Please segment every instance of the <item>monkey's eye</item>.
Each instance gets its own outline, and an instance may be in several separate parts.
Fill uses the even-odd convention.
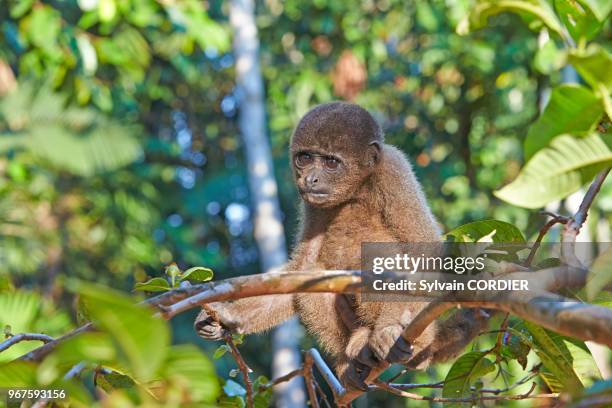
[[[336,170],[338,167],[340,163],[340,161],[334,157],[329,156],[324,158],[325,167],[331,170]]]
[[[307,153],[301,153],[296,156],[295,161],[296,165],[299,167],[304,167],[309,165],[312,164],[313,160],[313,156],[311,154]]]

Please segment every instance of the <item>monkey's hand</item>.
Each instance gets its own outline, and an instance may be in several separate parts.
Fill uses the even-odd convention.
[[[394,324],[375,330],[373,330],[368,344],[374,355],[380,361],[386,361],[391,364],[399,363],[404,364],[409,361],[413,353],[412,345],[405,340],[401,335],[405,327],[400,324]]]
[[[213,318],[205,309],[202,309],[200,313],[197,317],[194,323],[194,328],[198,335],[203,338],[209,340],[219,340],[224,339],[225,335],[229,333],[228,329],[221,323]]]
[[[366,391],[367,387],[365,381],[373,367],[378,363],[368,345],[368,340],[370,336],[370,329],[366,327],[359,327],[351,336],[345,352],[348,359],[339,375],[342,382],[348,388],[353,388]]]

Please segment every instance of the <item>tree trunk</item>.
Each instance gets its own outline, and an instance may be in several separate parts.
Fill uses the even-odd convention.
[[[236,77],[239,108],[239,124],[244,144],[248,167],[249,186],[254,210],[255,237],[258,247],[262,271],[267,272],[284,264],[287,260],[284,231],[280,215],[280,208],[269,142],[266,135],[263,81],[258,58],[258,41],[253,0],[232,0],[230,4],[230,21],[234,35],[234,53],[236,61]],[[299,340],[301,329],[297,320],[293,319],[275,330],[272,341],[273,353],[272,371],[273,379],[300,367]],[[293,380],[275,388],[277,407],[306,407],[306,401],[302,378],[294,378]]]

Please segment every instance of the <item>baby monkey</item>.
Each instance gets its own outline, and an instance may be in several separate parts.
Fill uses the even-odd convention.
[[[298,240],[285,271],[330,270],[361,270],[361,242],[414,243],[440,243],[441,232],[428,206],[421,188],[406,157],[397,148],[384,143],[383,132],[373,117],[358,105],[340,102],[332,102],[315,107],[304,116],[296,127],[291,140],[290,153],[294,179],[302,201]],[[433,362],[445,360],[458,354],[483,327],[484,321],[468,310],[459,311],[446,320],[433,323],[410,345],[400,336],[405,327],[429,303],[420,301],[364,302],[359,294],[289,294],[254,297],[226,303],[213,303],[207,306],[214,311],[218,322],[203,309],[194,324],[198,334],[205,339],[222,339],[226,330],[247,334],[263,331],[277,325],[297,313],[308,330],[316,336],[326,352],[332,356],[337,374],[346,386],[366,390],[365,380],[371,369],[382,361],[404,364],[412,368],[423,368]]]

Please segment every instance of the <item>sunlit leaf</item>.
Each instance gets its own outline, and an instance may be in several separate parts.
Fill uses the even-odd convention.
[[[603,22],[610,14],[612,10],[612,3],[608,0],[576,0],[581,4],[589,8],[592,12],[599,20]]]
[[[177,383],[186,385],[184,392],[188,392],[191,401],[213,403],[220,394],[220,387],[213,364],[198,348],[193,345],[178,345],[171,348],[164,366],[164,378],[176,381]]]
[[[146,291],[153,292],[166,291],[172,288],[170,286],[166,279],[160,277],[156,277],[149,280],[145,282],[139,282],[134,285],[134,290],[139,291]]]
[[[477,2],[468,15],[457,27],[458,34],[467,34],[469,31],[481,28],[487,25],[488,18],[494,15],[504,12],[513,12],[539,19],[543,23],[551,30],[561,35],[563,31],[562,26],[550,4],[544,0],[501,0],[497,1],[481,1]]]
[[[476,242],[495,231],[491,238],[493,242],[504,243],[524,243],[525,239],[519,229],[515,226],[506,222],[495,220],[482,220],[462,225],[452,230],[445,234],[445,239],[453,238],[453,242]],[[470,241],[466,241],[467,236]]]
[[[192,267],[183,273],[180,278],[181,281],[188,280],[194,282],[203,282],[210,281],[213,277],[213,272],[211,269],[203,267]]]
[[[596,174],[604,168],[612,165],[612,139],[608,137],[602,137],[596,133],[586,137],[575,137],[568,135],[561,135],[552,140],[550,145],[537,152],[533,157],[523,168],[518,176],[513,182],[494,193],[499,198],[514,205],[527,208],[540,208],[550,202],[563,198],[576,191],[585,184],[591,181]]]
[[[588,8],[582,7],[578,2],[570,0],[555,0],[554,5],[559,17],[575,41],[579,41],[582,39],[590,40],[599,32],[602,26],[602,22],[596,18],[592,11]]]
[[[576,135],[587,134],[593,131],[597,125],[603,113],[603,107],[599,99],[589,89],[579,85],[565,84],[553,89],[548,103],[544,111],[538,119],[530,128],[524,143],[525,157],[527,161],[538,151],[549,144],[552,139],[560,134],[569,133]]]
[[[586,51],[574,51],[570,53],[569,58],[570,63],[574,66],[584,80],[591,85],[594,89],[598,88],[599,84],[603,84],[609,91],[612,91],[612,61],[612,54],[603,48],[594,44],[588,47]]]
[[[491,360],[486,358],[487,352],[470,352],[461,356],[454,362],[446,376],[442,393],[443,396],[449,398],[457,398],[468,397],[472,395],[471,386],[478,380],[487,374],[493,372],[495,367]],[[462,407],[461,403],[449,403],[448,406],[457,407]]]
[[[139,381],[154,378],[157,369],[165,358],[168,348],[170,336],[168,327],[165,321],[153,316],[152,311],[146,307],[134,304],[132,299],[119,292],[100,286],[82,283],[78,283],[75,288],[83,297],[92,320],[97,327],[105,331],[111,335],[124,354],[131,372]]]
[[[547,330],[533,323],[525,321],[524,324],[534,340],[536,353],[548,371],[543,377],[549,386],[555,391],[562,391],[576,393],[584,388],[585,383],[590,384],[591,376],[601,377],[595,363],[583,342],[568,339],[556,333]]]

